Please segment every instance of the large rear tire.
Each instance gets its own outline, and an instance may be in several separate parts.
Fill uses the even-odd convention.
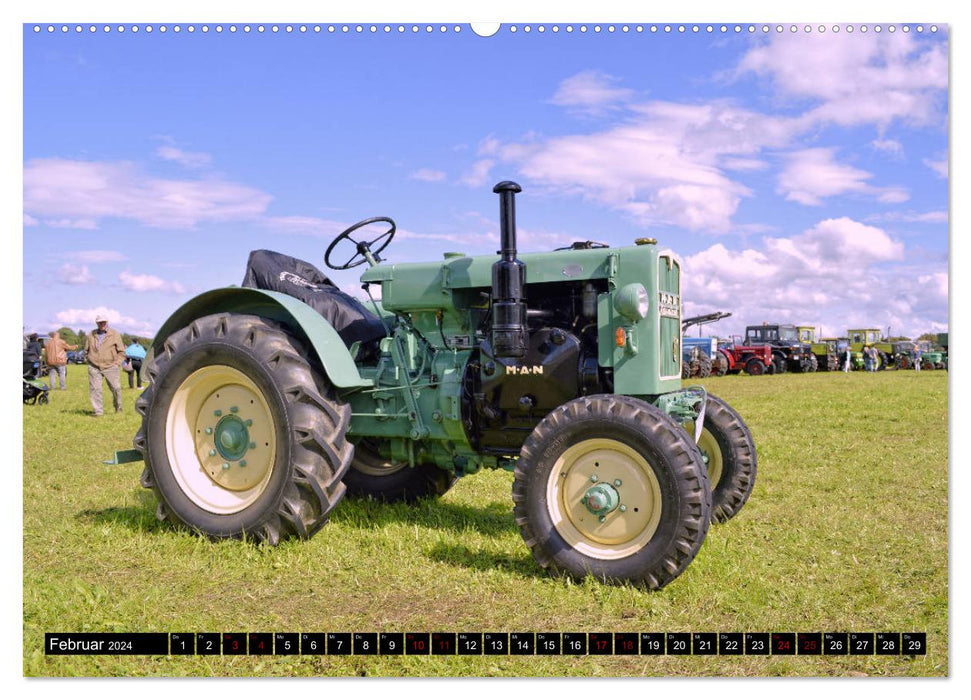
[[[526,440],[516,466],[513,487],[514,515],[523,537],[540,566],[580,579],[588,574],[600,580],[628,581],[658,590],[685,570],[703,544],[711,517],[711,492],[700,452],[679,424],[658,408],[641,401],[625,397],[599,395],[574,399],[549,413]]]
[[[159,501],[158,518],[187,526],[215,539],[247,536],[274,545],[288,537],[309,538],[320,528],[346,491],[341,479],[351,463],[354,448],[345,435],[350,418],[350,407],[337,399],[322,370],[309,362],[307,347],[281,325],[255,315],[219,314],[200,318],[170,336],[147,368],[150,384],[135,403],[144,420],[134,442],[146,461],[141,485],[153,489]]]
[[[760,376],[766,373],[766,366],[759,358],[751,358],[746,362],[745,369],[746,373],[752,376]]]
[[[736,515],[749,498],[754,487],[757,469],[756,448],[750,431],[740,415],[727,403],[714,395],[708,394],[704,424],[698,446],[706,463],[712,494],[712,522],[723,523]],[[693,421],[684,425],[688,435],[693,436],[695,425]]]
[[[381,456],[378,443],[366,438],[357,443],[353,461],[343,480],[347,488],[348,496],[370,498],[386,502],[413,502],[424,497],[436,497],[444,494],[457,481],[454,474],[432,465],[420,464],[410,468],[406,462],[396,462]]]

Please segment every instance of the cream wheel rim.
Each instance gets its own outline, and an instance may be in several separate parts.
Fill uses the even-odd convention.
[[[546,498],[548,513],[557,532],[579,553],[598,559],[613,560],[633,555],[649,543],[656,531],[661,518],[662,506],[661,490],[656,474],[645,458],[629,445],[614,439],[598,438],[582,441],[563,452],[554,464],[547,482]],[[583,501],[594,487],[607,489],[617,497],[610,512],[600,514],[592,511]]]
[[[352,463],[353,469],[363,474],[377,477],[388,476],[402,470],[409,465],[406,461],[395,461],[383,458],[373,446],[363,441],[355,446],[354,459]]]
[[[197,506],[209,512],[224,515],[236,513],[250,506],[264,493],[272,475],[276,456],[276,421],[263,393],[249,377],[238,369],[223,365],[210,365],[195,371],[186,378],[175,392],[168,412],[165,431],[167,455],[174,478],[185,495]]]
[[[707,428],[703,428],[699,439],[697,445],[706,463],[709,481],[712,491],[716,488],[722,476],[723,470],[723,458],[721,449],[715,437]],[[695,424],[693,421],[686,424],[686,429],[689,435],[694,435]]]

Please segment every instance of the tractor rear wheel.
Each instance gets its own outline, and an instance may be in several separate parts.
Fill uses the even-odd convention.
[[[698,363],[698,377],[703,378],[709,377],[712,373],[712,362],[706,353],[700,351]]]
[[[351,466],[343,478],[349,496],[367,497],[386,502],[413,502],[421,498],[441,496],[456,482],[456,475],[432,465],[420,464],[410,468],[406,462],[396,462],[381,456],[378,443],[366,438],[357,443]]]
[[[748,499],[754,486],[757,469],[756,449],[749,429],[739,414],[724,401],[709,393],[704,422],[698,446],[706,463],[712,494],[712,522],[722,523],[735,516]],[[694,421],[684,425],[688,435],[693,437],[695,426]]]
[[[513,487],[514,515],[523,537],[540,566],[579,579],[588,574],[598,579],[628,581],[659,590],[686,569],[703,544],[711,516],[711,492],[701,454],[680,425],[656,407],[639,400],[611,395],[598,395],[574,399],[549,413],[526,440],[516,465]]]
[[[773,355],[774,374],[784,374],[787,370],[787,362],[786,358],[778,355]]]
[[[750,358],[744,367],[747,374],[754,376],[760,376],[766,373],[766,366],[759,358]]]
[[[154,490],[159,501],[157,515],[215,538],[251,537],[274,545],[288,537],[309,538],[320,528],[346,491],[341,479],[351,463],[354,447],[345,437],[351,414],[350,407],[337,399],[323,371],[308,361],[310,354],[302,342],[281,325],[258,316],[224,313],[200,318],[170,336],[147,368],[150,384],[135,403],[144,420],[134,442],[146,461],[141,484]]]
[[[814,354],[810,356],[810,361],[808,369],[809,372],[817,372],[819,366],[818,359]]]

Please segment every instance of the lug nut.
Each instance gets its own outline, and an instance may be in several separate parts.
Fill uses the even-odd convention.
[[[603,523],[606,519],[606,516],[603,516],[603,515],[599,517],[599,522]]]
[[[205,430],[206,435],[207,434],[211,434],[213,433],[213,429],[211,427],[207,427]]]
[[[249,444],[249,448],[251,449],[255,449],[256,447],[256,443],[254,442],[250,442]]]
[[[215,456],[217,452],[216,451],[215,449],[211,449],[209,452],[210,457],[211,456]]]
[[[597,482],[599,479],[599,477],[595,474],[590,477],[591,482]]]
[[[222,469],[227,470],[230,468],[230,464],[227,462],[226,462],[222,464]]]
[[[233,407],[230,407],[230,411],[233,413],[237,413],[239,409],[235,406],[231,406]]]
[[[242,467],[248,466],[246,460],[240,460],[239,462],[239,466]]]
[[[622,512],[626,512],[627,508],[625,505],[621,505],[620,507],[619,505],[619,511]]]
[[[250,418],[245,421],[245,425],[248,426],[252,426],[253,422]]]
[[[216,409],[214,412],[214,416],[218,417],[222,415],[222,411],[220,409]]]
[[[614,480],[613,484],[615,487],[619,487],[622,485],[622,481],[619,479],[615,479],[617,480]]]

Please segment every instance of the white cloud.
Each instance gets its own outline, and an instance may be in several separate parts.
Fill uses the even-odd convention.
[[[940,160],[928,159],[923,159],[923,164],[933,170],[941,178],[948,178],[949,174],[949,169],[948,160],[945,158]]]
[[[210,154],[202,152],[191,152],[169,145],[165,146],[161,146],[156,150],[156,154],[162,159],[176,162],[185,167],[190,168],[202,168],[208,165],[212,162],[212,158]]]
[[[711,329],[716,333],[743,332],[746,325],[772,322],[817,325],[824,324],[824,333],[842,335],[850,327],[892,326],[895,333],[918,335],[932,323],[947,324],[947,274],[942,264],[918,266],[908,261],[904,246],[879,228],[843,217],[824,220],[798,234],[788,237],[765,237],[759,245],[734,251],[719,243],[685,259],[684,293],[687,314],[723,309],[733,311],[733,317]]]
[[[54,228],[70,228],[86,230],[94,230],[98,228],[96,221],[90,218],[74,219],[63,218],[59,219],[45,219],[43,222],[44,225]]]
[[[495,163],[493,159],[482,159],[474,163],[470,169],[461,176],[460,182],[470,187],[480,187],[488,183],[491,169]]]
[[[735,75],[740,76],[750,72],[769,77],[780,94],[795,98],[815,100],[818,104],[807,115],[812,121],[846,125],[874,124],[885,127],[897,119],[916,126],[937,123],[942,119],[943,91],[947,89],[948,79],[946,46],[942,43],[928,44],[901,32],[894,34],[801,33],[774,35],[766,42],[750,50],[739,63]]]
[[[67,254],[70,258],[80,262],[93,264],[109,262],[119,262],[128,260],[127,256],[118,251],[102,250],[84,250],[80,251],[74,251]]]
[[[25,227],[38,225],[38,220],[25,212],[23,215],[23,224]]]
[[[423,168],[410,173],[410,179],[427,182],[444,182],[447,176],[445,172],[438,170]]]
[[[57,158],[28,160],[24,169],[24,209],[32,216],[96,222],[106,218],[120,218],[134,220],[147,226],[170,228],[191,228],[199,223],[254,219],[264,213],[271,199],[270,195],[245,185],[217,178],[194,180],[177,180],[157,178],[143,173],[133,163],[80,161]]]
[[[182,294],[186,291],[184,286],[177,282],[164,280],[156,276],[148,274],[133,274],[123,270],[118,277],[119,281],[125,289],[136,292],[159,292],[175,294]]]
[[[867,217],[867,221],[876,222],[885,221],[896,222],[919,223],[947,223],[949,219],[948,211],[943,210],[923,212],[908,211],[904,212],[888,212]]]
[[[619,103],[630,99],[634,94],[632,90],[623,88],[615,87],[619,79],[604,73],[593,70],[587,70],[563,80],[551,100],[553,104],[567,107],[595,115],[603,114],[607,109],[615,107]]]
[[[263,224],[272,230],[282,234],[305,235],[328,239],[334,239],[349,227],[352,223],[301,216],[290,216],[286,217],[268,217],[263,220]],[[433,240],[457,242],[464,242],[470,239],[470,235],[425,233],[396,228],[395,240]],[[376,237],[388,229],[388,225],[384,223],[376,223],[371,227],[362,228],[356,236],[357,240],[364,240],[369,237]],[[354,246],[350,246],[352,253]]]
[[[879,201],[897,203],[910,199],[907,191],[900,187],[877,188],[866,183],[873,175],[868,172],[836,161],[834,148],[810,148],[787,154],[785,167],[778,176],[777,192],[784,195],[785,199],[808,205],[821,205],[823,198],[849,193],[859,193],[875,196]]]
[[[59,269],[58,276],[59,281],[69,284],[76,285],[80,285],[93,283],[96,279],[90,272],[89,268],[85,265],[77,265],[70,263],[66,263]]]
[[[891,157],[897,159],[901,158],[904,153],[902,142],[892,139],[875,139],[869,144],[875,149],[885,153]]]
[[[67,326],[72,328],[87,327],[93,329],[95,325],[95,318],[101,314],[109,320],[109,326],[123,332],[127,332],[144,336],[152,336],[157,329],[151,324],[123,314],[118,310],[103,306],[92,308],[83,309],[71,308],[55,313],[52,325]]]

